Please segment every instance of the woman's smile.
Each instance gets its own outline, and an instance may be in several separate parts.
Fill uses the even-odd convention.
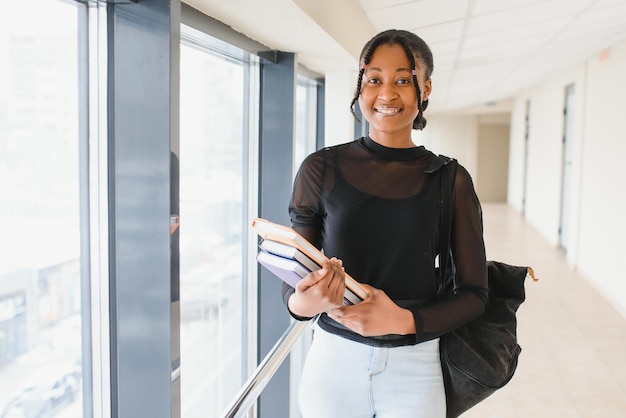
[[[402,111],[402,110],[403,109],[396,106],[393,106],[381,105],[374,108],[376,112],[385,116],[392,116],[397,114]]]

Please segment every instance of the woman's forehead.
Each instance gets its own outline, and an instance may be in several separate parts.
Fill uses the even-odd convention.
[[[383,44],[377,46],[371,55],[370,62],[375,59],[381,59],[381,57],[385,59],[392,59],[406,61],[410,61],[405,50],[401,45],[397,44]]]
[[[367,67],[378,62],[379,65],[383,62],[388,63],[401,64],[411,70],[410,60],[407,54],[407,52],[402,45],[385,43],[380,45],[379,45],[373,50]],[[419,56],[413,53],[413,56],[416,68],[420,68],[424,66]]]

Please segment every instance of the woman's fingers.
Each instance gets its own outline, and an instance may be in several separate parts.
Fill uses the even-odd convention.
[[[324,262],[323,268],[326,272],[324,278],[320,280],[319,284],[325,287],[324,295],[323,296],[327,301],[329,308],[342,305],[345,286],[345,272],[341,261],[333,257],[325,263]]]
[[[343,299],[343,294],[345,287],[345,270],[342,265],[341,261],[333,258],[330,261],[328,269],[330,273],[328,280],[328,286],[330,290],[334,293],[340,293]]]
[[[342,306],[345,289],[345,272],[340,259],[332,258],[324,263],[321,269],[313,272],[306,276],[296,284],[297,304],[306,308],[306,312],[322,312]],[[297,308],[294,304],[293,308]]]

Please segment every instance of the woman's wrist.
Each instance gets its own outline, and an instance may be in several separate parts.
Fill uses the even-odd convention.
[[[297,293],[294,293],[289,297],[287,305],[288,309],[291,313],[297,317],[302,318],[310,318],[314,317],[317,313],[315,312],[309,312],[301,306],[298,302]]]
[[[400,315],[398,323],[401,328],[398,333],[398,334],[402,335],[406,335],[415,334],[416,332],[415,319],[412,311],[402,308],[401,309]]]

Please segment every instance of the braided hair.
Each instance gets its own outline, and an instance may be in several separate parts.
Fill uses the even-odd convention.
[[[398,45],[402,46],[406,53],[411,66],[413,83],[417,93],[418,114],[413,122],[413,129],[422,130],[426,125],[426,120],[423,115],[428,105],[428,100],[421,101],[421,94],[416,73],[416,58],[422,61],[425,67],[425,80],[430,78],[434,68],[432,52],[426,43],[419,37],[413,33],[408,31],[391,29],[380,33],[367,42],[360,55],[360,60],[361,66],[358,77],[356,92],[351,104],[351,112],[358,121],[355,110],[355,104],[358,100],[361,90],[363,77],[366,67],[369,63],[374,52],[380,45]]]

